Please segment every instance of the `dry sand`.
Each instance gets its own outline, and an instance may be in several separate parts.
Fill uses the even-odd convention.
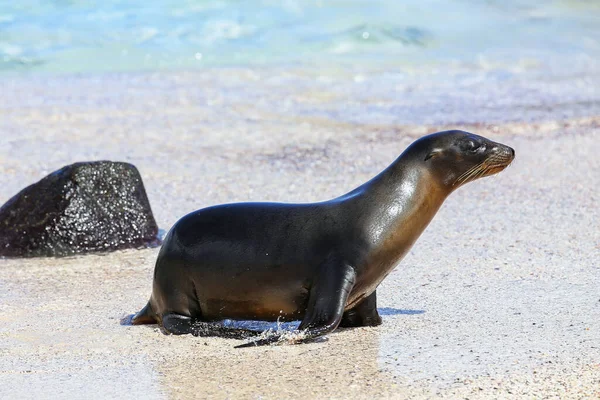
[[[600,158],[600,111],[598,107],[598,76],[509,82],[513,89],[492,105],[494,84],[464,100],[446,99],[449,108],[432,118],[430,111],[393,120],[394,106],[411,102],[404,96],[378,103],[363,93],[383,92],[384,83],[364,87],[364,78],[328,78],[270,73],[268,81],[252,70],[228,71],[162,75],[49,78],[4,80],[0,108],[0,177],[0,204],[22,188],[65,164],[81,160],[106,159],[132,162],[140,168],[158,224],[166,230],[184,213],[212,204],[251,200],[304,202],[328,199],[352,189],[384,168],[417,136],[450,126],[471,130],[516,148],[515,164],[499,176],[471,183],[452,195],[410,253],[378,289],[381,327],[339,330],[322,342],[235,350],[236,340],[164,336],[153,326],[120,326],[120,318],[140,309],[148,300],[156,249],[57,259],[0,260],[0,398],[429,398],[600,398]],[[404,94],[435,89],[436,85],[417,77],[393,89]],[[415,93],[413,109],[433,110],[437,103]],[[468,112],[479,101],[488,105],[489,115],[480,110]],[[464,82],[454,89],[470,94],[472,88]],[[578,92],[567,92],[570,85],[583,82]],[[381,120],[371,115],[387,111]]]

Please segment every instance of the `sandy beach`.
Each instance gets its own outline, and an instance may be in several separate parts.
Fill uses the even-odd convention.
[[[154,326],[120,326],[119,319],[140,309],[149,297],[157,248],[56,259],[0,259],[0,398],[252,398],[600,398],[600,170],[600,74],[591,66],[587,73],[526,75],[482,70],[424,75],[416,71],[391,74],[386,72],[225,69],[178,73],[82,75],[2,79],[0,101],[0,203],[54,170],[76,161],[105,159],[131,162],[139,168],[158,224],[164,231],[187,212],[213,204],[243,201],[313,202],[339,196],[371,178],[395,159],[410,142],[425,134],[448,128],[466,129],[515,148],[516,162],[500,175],[471,183],[453,193],[411,251],[377,290],[383,324],[376,328],[341,329],[316,343],[233,350],[238,340],[165,336]]]

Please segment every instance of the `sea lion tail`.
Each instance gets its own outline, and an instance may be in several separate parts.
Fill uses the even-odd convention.
[[[149,301],[144,308],[132,317],[131,322],[132,325],[155,324],[158,322],[156,315],[153,310],[151,305],[151,301]]]

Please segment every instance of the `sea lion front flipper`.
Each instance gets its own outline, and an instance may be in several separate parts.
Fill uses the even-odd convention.
[[[350,327],[373,326],[377,326],[381,324],[382,320],[377,310],[376,299],[376,292],[374,291],[371,295],[367,296],[354,307],[344,313],[339,326],[347,328]]]
[[[320,266],[320,272],[310,291],[306,313],[297,331],[304,331],[304,336],[295,343],[307,342],[331,332],[337,328],[342,318],[349,294],[355,284],[356,276],[354,268],[347,263],[338,261],[335,257],[331,257]],[[279,334],[270,337],[236,346],[237,348],[260,346],[279,342],[283,335]]]
[[[300,331],[308,329],[306,340],[314,338],[333,331],[339,324],[342,318],[349,294],[355,284],[356,276],[354,268],[346,263],[341,263],[333,260],[329,260],[321,265],[321,270],[310,291],[308,304],[305,316],[298,328]]]

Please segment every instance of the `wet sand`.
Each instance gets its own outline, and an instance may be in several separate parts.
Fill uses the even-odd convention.
[[[600,397],[600,200],[597,187],[600,183],[600,97],[597,74],[540,76],[536,79],[486,73],[453,76],[451,80],[413,75],[263,71],[227,69],[197,73],[20,78],[2,81],[0,136],[1,204],[22,188],[64,165],[75,161],[105,159],[133,162],[140,170],[159,226],[166,231],[179,217],[192,210],[217,203],[252,200],[307,202],[327,199],[349,191],[387,166],[412,140],[426,133],[450,127],[470,130],[514,147],[517,155],[514,165],[499,175],[472,183],[452,194],[413,249],[378,289],[381,327],[340,330],[318,343],[233,350],[236,340],[164,336],[153,326],[120,326],[119,319],[140,309],[148,300],[156,249],[57,259],[0,260],[0,398],[188,398],[192,396],[218,398],[467,398]]]

